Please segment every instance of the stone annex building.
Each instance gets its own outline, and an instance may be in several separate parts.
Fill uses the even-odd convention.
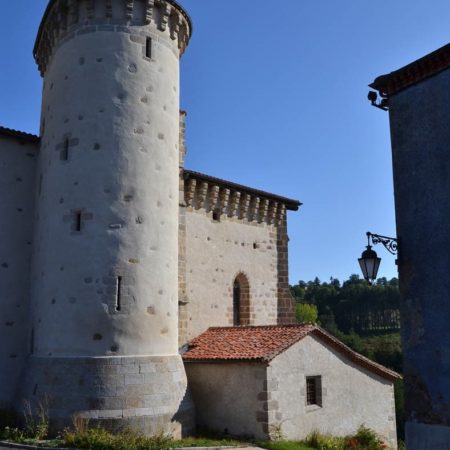
[[[54,430],[68,425],[75,413],[111,429],[132,428],[148,433],[162,430],[176,435],[193,433],[196,424],[243,436],[302,438],[315,429],[341,435],[352,432],[363,423],[379,432],[395,447],[396,439],[393,382],[399,375],[357,354],[318,327],[310,325],[295,325],[294,304],[289,292],[286,213],[299,209],[300,202],[185,169],[185,113],[179,113],[179,59],[188,45],[192,31],[191,19],[175,0],[50,0],[37,35],[34,56],[44,80],[40,137],[0,127],[0,404],[20,409],[23,401],[46,402]]]

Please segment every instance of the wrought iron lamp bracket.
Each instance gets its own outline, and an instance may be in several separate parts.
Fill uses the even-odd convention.
[[[368,242],[369,246],[371,241],[373,246],[381,243],[386,249],[389,252],[393,255],[397,255],[398,251],[398,240],[395,238],[380,235],[367,232]]]

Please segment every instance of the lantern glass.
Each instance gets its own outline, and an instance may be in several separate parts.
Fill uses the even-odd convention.
[[[378,257],[376,252],[371,249],[371,246],[367,246],[367,248],[362,254],[361,258],[358,259],[364,278],[370,285],[377,277],[378,270],[382,259]]]

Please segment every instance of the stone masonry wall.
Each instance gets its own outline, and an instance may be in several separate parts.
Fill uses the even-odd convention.
[[[99,425],[115,431],[130,429],[149,434],[156,434],[162,432],[178,437],[192,433],[195,427],[192,400],[186,388],[186,376],[182,361],[178,356],[153,357],[71,358],[47,358],[31,357],[28,363],[29,368],[18,399],[18,409],[23,405],[23,400],[29,400],[33,404],[40,402],[48,408],[51,428],[56,431],[71,425],[72,417],[76,415],[89,420],[91,426]]]
[[[277,253],[278,261],[277,265],[278,273],[278,310],[277,317],[279,325],[294,324],[296,323],[295,309],[295,301],[290,291],[289,284],[289,271],[288,248],[288,244],[289,240],[287,232],[287,217],[285,212],[282,220],[277,229]]]
[[[30,265],[32,238],[32,224],[34,208],[35,180],[36,161],[39,143],[35,141],[17,139],[0,135],[0,226],[1,234],[0,257],[0,406],[10,404],[13,400],[16,384],[23,366],[31,344],[28,330]]]
[[[233,326],[233,282],[240,273],[244,274],[248,280],[250,288],[250,325],[277,324],[277,294],[278,284],[277,261],[277,231],[275,226],[250,222],[223,216],[220,222],[213,220],[212,214],[200,209],[186,208],[186,258],[187,330],[186,334],[187,340],[194,338],[211,326]]]

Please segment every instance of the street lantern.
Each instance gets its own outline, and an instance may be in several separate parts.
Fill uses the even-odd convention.
[[[378,235],[367,232],[368,244],[365,251],[362,253],[361,258],[358,259],[364,279],[371,285],[376,279],[381,260],[373,249],[372,251],[371,240],[373,245],[381,243],[393,255],[397,254],[398,248],[398,242],[396,238]]]
[[[382,259],[378,257],[376,252],[372,248],[369,244],[366,249],[362,254],[361,258],[358,259],[364,278],[370,285],[377,277],[378,270]]]

